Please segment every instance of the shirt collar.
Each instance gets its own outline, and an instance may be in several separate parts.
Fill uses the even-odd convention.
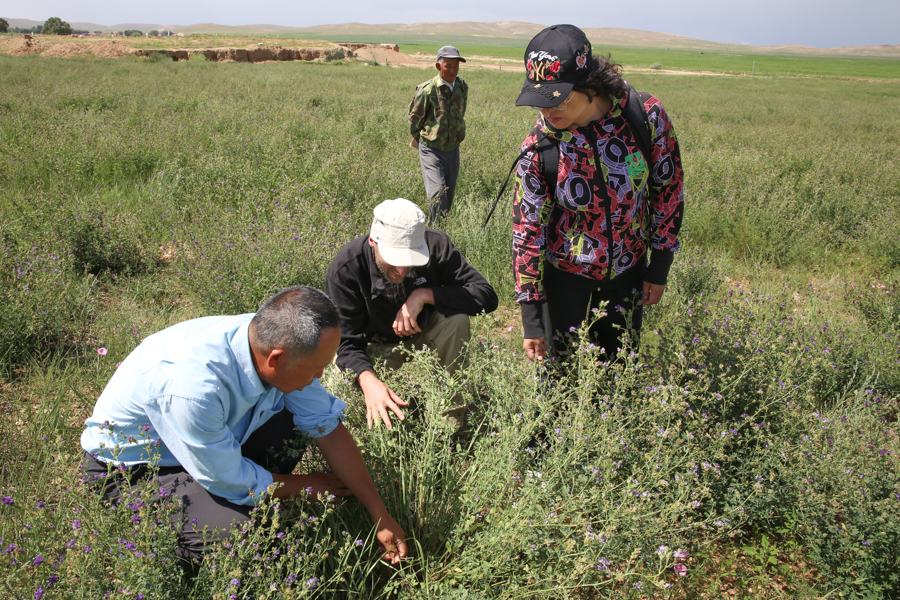
[[[438,72],[433,79],[434,84],[438,87],[442,86],[446,86],[450,88],[451,94],[458,81],[458,77],[452,85],[445,81]]]
[[[255,368],[250,350],[249,333],[250,319],[240,326],[229,341],[230,348],[236,359],[239,368],[241,393],[245,397],[252,397],[262,395],[266,390],[265,385],[260,379]]]

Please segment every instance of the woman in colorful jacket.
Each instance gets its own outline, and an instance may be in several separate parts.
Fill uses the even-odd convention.
[[[571,25],[555,25],[542,31],[530,42],[525,55],[527,77],[516,106],[531,106],[541,111],[537,124],[525,140],[517,168],[513,222],[513,265],[524,330],[524,350],[530,359],[543,360],[548,349],[559,358],[567,348],[567,336],[588,320],[590,341],[611,357],[622,347],[626,334],[636,347],[642,319],[642,307],[658,303],[665,289],[669,270],[679,246],[678,235],[683,215],[683,177],[679,149],[671,121],[657,97],[647,95],[643,103],[650,143],[648,164],[639,145],[640,134],[625,116],[626,101],[641,102],[621,76],[621,67],[605,58],[592,56],[591,45],[582,31]],[[558,177],[548,187],[538,146],[552,143],[558,146]],[[607,314],[598,319],[593,311],[605,301]]]

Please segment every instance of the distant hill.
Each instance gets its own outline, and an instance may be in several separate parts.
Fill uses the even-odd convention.
[[[380,24],[348,23],[307,27],[291,27],[268,24],[254,24],[231,26],[208,23],[185,25],[135,23],[104,25],[69,21],[72,27],[81,30],[109,32],[134,29],[146,32],[162,29],[187,34],[259,35],[339,41],[381,42],[434,44],[438,41],[464,45],[498,46],[525,45],[544,25],[510,21],[483,23],[469,22],[396,24]],[[816,56],[829,56],[833,55],[900,58],[900,46],[889,45],[822,49],[796,45],[756,46],[713,42],[666,33],[623,28],[590,28],[584,30],[590,40],[596,45],[616,47],[681,49],[721,52],[761,53]],[[6,18],[11,27],[30,28],[44,23],[25,19]]]

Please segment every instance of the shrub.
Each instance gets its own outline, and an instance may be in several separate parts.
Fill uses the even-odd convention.
[[[53,233],[27,232],[3,222],[0,226],[0,375],[7,375],[12,367],[21,365],[34,358],[47,356],[75,341],[92,316],[94,308],[93,292],[96,282],[73,276],[67,265],[75,259],[68,248]]]
[[[180,230],[173,230],[174,276],[197,304],[213,314],[231,314],[256,311],[264,300],[283,288],[293,285],[308,285],[323,288],[326,267],[343,243],[352,227],[346,211],[303,199],[270,208],[244,206],[234,210],[224,210],[208,205],[198,208],[189,223],[180,224]]]
[[[101,596],[121,598],[155,598],[172,599],[184,597],[181,567],[174,553],[177,535],[171,517],[179,511],[177,498],[160,495],[159,488],[151,485],[133,488],[118,505],[105,504],[91,491],[83,489],[79,483],[64,480],[58,488],[47,490],[48,495],[39,495],[28,489],[5,489],[0,528],[3,567],[0,571],[0,579],[7,590],[15,590],[23,597],[97,598]],[[45,458],[55,453],[72,458],[78,454],[78,445],[58,437],[44,442]]]
[[[125,214],[113,216],[103,212],[82,215],[71,213],[58,225],[58,229],[71,248],[72,268],[76,273],[84,273],[97,276],[106,274],[116,276],[138,275],[145,272],[153,266],[155,259],[146,247],[147,242]]]

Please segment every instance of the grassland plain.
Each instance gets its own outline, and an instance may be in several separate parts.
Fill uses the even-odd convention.
[[[621,364],[606,364],[588,349],[572,357],[571,377],[550,387],[538,367],[523,361],[511,297],[509,195],[483,235],[480,224],[535,114],[512,107],[522,75],[464,70],[471,96],[458,200],[446,228],[473,264],[496,286],[505,304],[497,314],[477,318],[468,367],[451,381],[441,376],[430,355],[417,355],[390,383],[419,404],[422,415],[391,432],[365,429],[360,392],[338,373],[326,376],[327,387],[349,402],[348,418],[390,508],[413,539],[414,555],[395,570],[380,566],[360,507],[298,504],[262,507],[257,519],[187,577],[173,559],[174,535],[166,517],[178,502],[141,487],[126,506],[105,508],[78,483],[78,431],[115,366],[148,334],[189,317],[254,310],[269,293],[292,283],[322,284],[325,267],[341,244],[366,230],[374,203],[399,196],[425,202],[416,154],[406,146],[405,109],[424,72],[345,64],[221,64],[0,57],[0,404],[0,594],[15,598],[280,598],[301,597],[396,598],[800,597],[895,598],[900,594],[900,479],[897,419],[900,390],[900,245],[897,234],[900,177],[893,165],[900,127],[892,117],[900,83],[630,75],[630,82],[663,98],[679,132],[688,177],[684,243],[663,302],[648,312],[641,351]],[[478,412],[469,439],[455,441],[436,416],[456,391],[468,396]],[[316,454],[297,455],[303,467],[319,463]]]

